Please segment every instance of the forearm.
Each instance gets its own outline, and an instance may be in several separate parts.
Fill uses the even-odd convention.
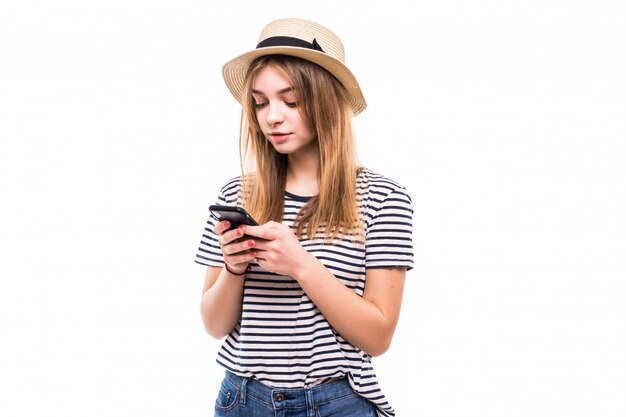
[[[217,339],[219,339],[229,334],[237,324],[241,316],[244,276],[234,276],[224,269],[222,269],[212,285],[204,291],[201,300],[201,315],[204,326],[208,334]]]
[[[379,356],[387,350],[391,342],[397,321],[397,314],[387,314],[372,302],[358,295],[339,280],[318,260],[312,256],[299,272],[296,278],[305,292],[319,309],[327,320],[340,335],[352,344],[373,356]]]

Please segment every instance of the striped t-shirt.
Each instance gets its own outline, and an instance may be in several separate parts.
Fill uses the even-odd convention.
[[[332,378],[347,375],[353,390],[376,405],[380,416],[394,416],[395,412],[381,391],[368,354],[352,345],[335,331],[293,278],[268,272],[253,261],[245,278],[241,321],[226,338],[218,354],[217,362],[230,371],[243,377],[254,378],[267,385],[277,388],[306,388],[322,383]],[[367,169],[361,169],[357,179],[357,200],[365,231],[365,242],[356,242],[347,238],[325,241],[322,229],[313,240],[304,236],[299,240],[303,247],[317,258],[334,276],[359,295],[364,295],[366,269],[374,268],[413,267],[412,228],[412,201],[405,188],[397,183]],[[211,266],[223,266],[223,260],[214,230],[215,218],[209,216],[195,260],[199,264]],[[286,193],[283,223],[292,227],[298,212],[307,202],[308,198]],[[241,177],[229,181],[223,186],[216,203],[238,206]]]

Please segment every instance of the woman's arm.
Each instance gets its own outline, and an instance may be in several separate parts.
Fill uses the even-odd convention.
[[[258,264],[269,271],[291,276],[295,279],[333,327],[347,340],[355,346],[373,356],[379,356],[389,348],[399,316],[406,272],[406,268],[388,269],[371,269],[366,272],[366,284],[363,298],[358,295],[339,280],[317,259],[303,248],[289,227],[275,222],[270,222],[261,226],[245,226],[244,233],[257,238],[253,240]]]
[[[250,260],[254,258],[254,253],[250,251],[250,245],[248,240],[238,242],[237,239],[242,237],[243,233],[240,229],[224,232],[229,226],[228,221],[218,222],[215,228],[216,232],[219,236],[219,242],[225,262],[235,274],[222,267],[207,267],[201,300],[201,314],[203,323],[206,330],[213,338],[219,339],[229,334],[235,327],[239,321],[241,316],[244,279],[244,274]]]
[[[242,276],[233,276],[224,268],[208,266],[206,271],[201,300],[201,314],[204,327],[208,334],[217,339],[219,339],[229,334],[237,324],[241,315],[243,287],[244,280]]]
[[[314,258],[309,265],[304,267],[295,279],[299,282],[302,288],[320,310],[331,325],[349,342],[372,356],[379,356],[386,352],[390,345],[399,317],[406,272],[405,268],[389,269],[371,269],[366,272],[366,285],[363,297],[359,296],[340,281],[320,262]]]

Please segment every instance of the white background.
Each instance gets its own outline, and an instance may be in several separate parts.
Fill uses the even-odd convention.
[[[204,269],[192,261],[210,205],[223,181],[238,173],[237,144],[239,108],[221,80],[221,64],[254,46],[262,26],[276,17],[302,17],[321,22],[339,34],[346,47],[348,63],[360,81],[370,107],[355,119],[361,163],[406,185],[413,198],[416,268],[409,273],[401,319],[391,350],[374,361],[383,388],[400,417],[423,416],[625,417],[626,413],[626,219],[626,4],[617,0],[446,0],[423,2],[371,1],[271,1],[147,0],[71,1],[3,1],[0,7],[0,190],[0,416],[209,416],[222,372],[214,362],[219,343],[205,334],[198,313]]]

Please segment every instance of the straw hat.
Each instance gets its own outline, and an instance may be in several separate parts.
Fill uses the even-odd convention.
[[[366,107],[366,103],[356,78],[345,65],[345,56],[343,44],[336,34],[325,27],[312,21],[291,18],[275,20],[266,25],[260,35],[256,49],[241,55],[227,62],[223,67],[223,75],[227,86],[235,98],[241,103],[244,81],[249,67],[253,60],[262,56],[279,54],[297,57],[310,61],[324,68],[338,79],[348,91],[352,108],[355,115],[363,111]]]

